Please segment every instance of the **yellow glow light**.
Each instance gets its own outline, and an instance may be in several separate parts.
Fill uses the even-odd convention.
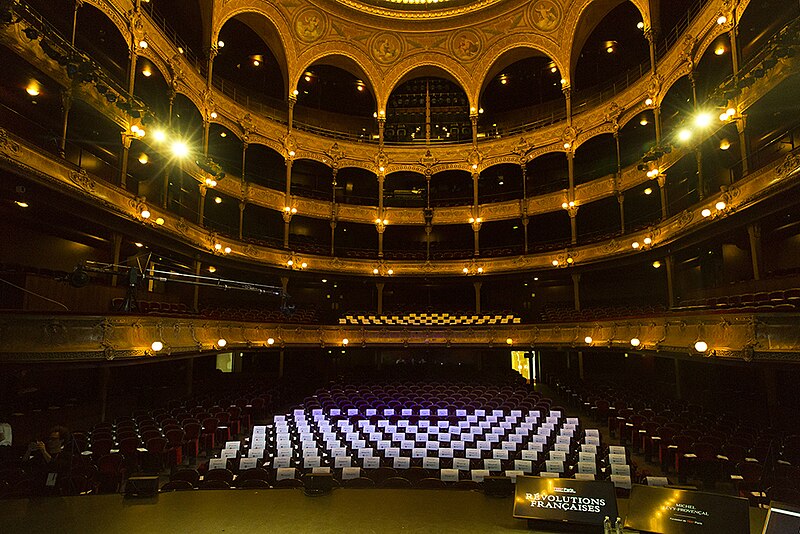
[[[138,162],[143,165],[147,164],[149,161],[149,156],[145,153],[141,153],[138,159]]]
[[[223,338],[220,338],[217,342],[217,346],[221,348],[225,347],[227,345],[227,341]]]
[[[151,345],[151,350],[154,352],[158,352],[162,350],[163,348],[163,343],[160,341],[154,341]]]
[[[635,347],[638,347],[641,343],[639,339],[635,337],[630,340],[630,344]]]
[[[267,344],[269,345],[273,345],[275,341],[274,339],[270,337],[270,338],[267,339]]]
[[[189,152],[189,148],[187,144],[181,141],[174,141],[171,146],[171,150],[173,155],[178,158],[182,158],[188,156]]]
[[[711,214],[711,210],[707,208],[701,211],[701,215],[704,217],[709,217]]]
[[[653,262],[652,265],[655,269],[657,269],[661,267],[661,262],[657,260]]]
[[[591,344],[593,342],[593,338],[591,336],[587,336],[584,338],[584,342],[587,344]]]
[[[694,345],[695,350],[698,352],[705,352],[709,349],[707,343],[701,340],[702,341],[697,341]]]

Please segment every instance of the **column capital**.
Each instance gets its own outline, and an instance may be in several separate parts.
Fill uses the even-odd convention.
[[[659,188],[663,189],[666,185],[666,175],[667,174],[659,173],[657,177],[657,182],[659,186]]]
[[[570,218],[574,219],[576,217],[578,210],[579,207],[576,205],[572,205],[574,206],[569,206],[566,210]]]

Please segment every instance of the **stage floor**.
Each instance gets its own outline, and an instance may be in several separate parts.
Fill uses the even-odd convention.
[[[172,492],[145,499],[125,499],[120,495],[108,495],[0,501],[0,515],[3,533],[43,533],[120,534],[169,532],[174,533],[342,533],[474,533],[527,531],[527,522],[512,518],[513,498],[488,498],[481,493],[439,490],[340,489],[327,496],[306,497],[301,489],[264,490],[211,490]],[[762,531],[766,510],[750,508],[750,534],[758,534]],[[618,499],[619,514],[624,517],[629,502],[625,499]]]

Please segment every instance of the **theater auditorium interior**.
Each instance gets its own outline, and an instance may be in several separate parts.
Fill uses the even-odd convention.
[[[593,532],[760,532],[773,517],[800,517],[800,209],[800,2],[771,0],[0,0],[0,236],[0,515],[9,532],[312,532],[494,532],[515,530]],[[673,499],[647,508],[660,491]]]

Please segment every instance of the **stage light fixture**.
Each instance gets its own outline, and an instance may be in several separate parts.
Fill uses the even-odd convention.
[[[171,146],[171,150],[173,155],[178,158],[183,158],[189,155],[189,147],[184,142],[180,141],[174,141]]]
[[[708,127],[711,123],[712,119],[710,113],[703,112],[696,116],[694,121],[696,126],[701,127],[699,128],[704,128]]]

